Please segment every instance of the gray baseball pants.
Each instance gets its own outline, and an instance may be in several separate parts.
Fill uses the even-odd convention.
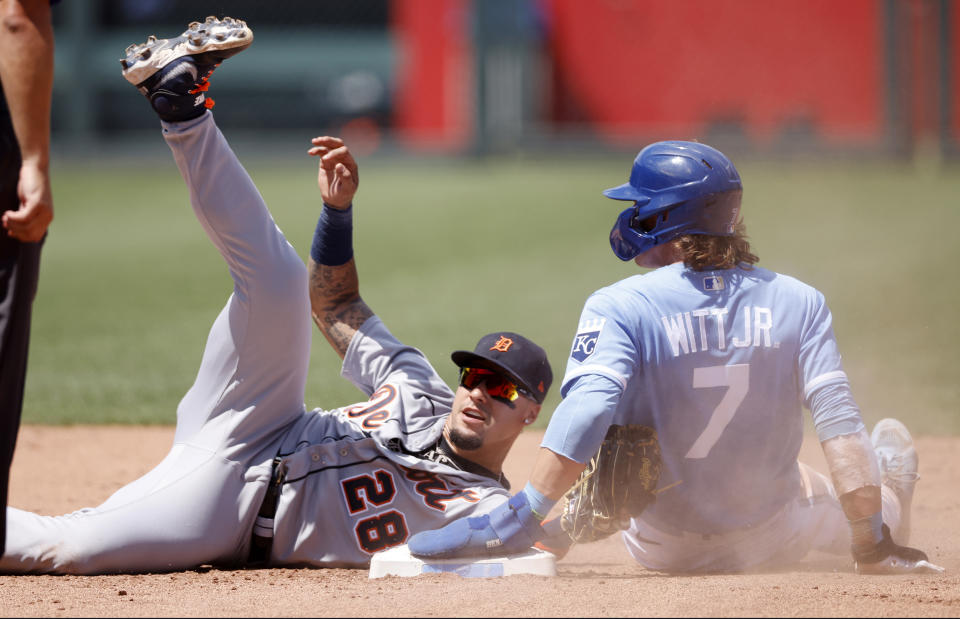
[[[163,134],[190,192],[190,200],[198,220],[226,262],[234,284],[233,291],[210,331],[196,380],[178,406],[174,443],[168,455],[150,472],[117,491],[101,505],[54,518],[8,507],[7,553],[0,561],[0,573],[45,572],[80,574],[181,570],[204,564],[236,564],[246,559],[256,512],[266,492],[272,460],[288,427],[304,412],[303,400],[312,333],[305,265],[274,222],[259,193],[207,112],[197,120],[163,125]]]

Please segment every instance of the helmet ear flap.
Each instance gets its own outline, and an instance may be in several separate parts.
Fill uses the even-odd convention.
[[[615,255],[622,261],[628,261],[655,245],[655,240],[633,226],[633,221],[638,218],[640,209],[639,205],[632,205],[622,211],[611,230],[609,239],[611,247]]]

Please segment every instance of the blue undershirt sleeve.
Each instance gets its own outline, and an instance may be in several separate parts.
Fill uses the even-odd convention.
[[[856,433],[865,429],[858,406],[855,402],[848,381],[829,383],[815,390],[808,396],[808,405],[811,411],[815,428],[820,442],[839,436]]]

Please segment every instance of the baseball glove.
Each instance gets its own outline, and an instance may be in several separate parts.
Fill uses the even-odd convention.
[[[662,465],[661,455],[656,433],[652,428],[640,425],[612,425],[609,430],[597,454],[592,458],[576,483],[563,497],[561,526],[574,542],[581,543],[601,540],[618,531],[628,528],[630,518],[637,515],[654,501]]]

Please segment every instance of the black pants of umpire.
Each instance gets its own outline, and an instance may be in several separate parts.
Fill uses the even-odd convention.
[[[3,502],[0,511],[0,556],[4,552],[6,536],[6,509],[8,493],[9,473],[20,423],[26,375],[30,332],[32,305],[37,290],[40,258],[43,241],[32,243],[24,243],[8,236],[5,229],[0,228],[0,468],[0,494]],[[0,100],[0,213],[19,208],[17,186],[21,161],[20,153],[6,105]]]

